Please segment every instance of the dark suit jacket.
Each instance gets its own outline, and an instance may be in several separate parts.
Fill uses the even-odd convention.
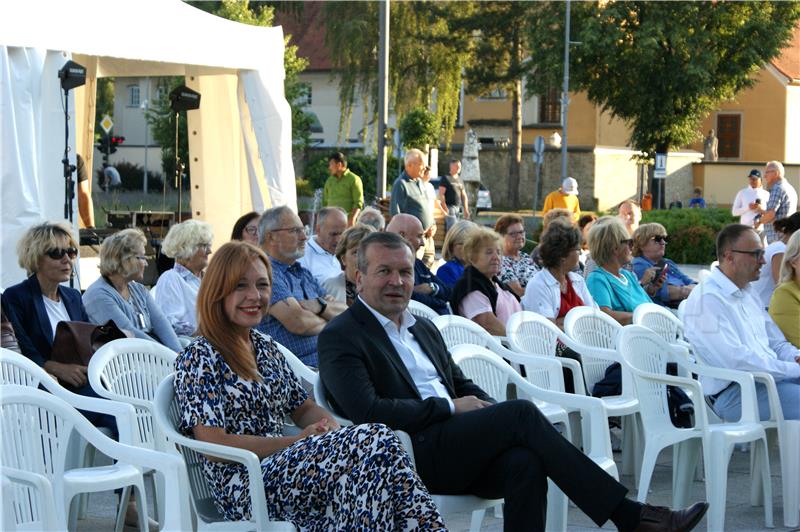
[[[435,398],[422,399],[409,373],[378,320],[361,301],[357,300],[349,309],[332,320],[319,335],[318,344],[320,377],[332,400],[332,406],[355,423],[373,422],[386,424],[392,429],[415,433],[451,417],[450,407],[445,399]],[[416,324],[409,329],[437,370],[451,398],[474,395],[484,400],[495,402],[484,391],[465,376],[453,361],[437,328],[428,319],[416,317]]]
[[[53,331],[42,298],[41,288],[35,274],[26,280],[7,289],[2,295],[2,309],[13,326],[19,346],[23,354],[41,366],[49,360],[53,341]],[[74,321],[89,321],[88,316],[82,303],[80,291],[59,284],[58,290],[59,296],[63,302],[70,317]]]

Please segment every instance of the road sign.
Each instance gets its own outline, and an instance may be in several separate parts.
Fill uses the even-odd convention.
[[[655,179],[662,179],[666,178],[667,174],[666,170],[667,154],[663,153],[657,153],[655,157],[655,167],[653,177]]]
[[[536,137],[534,144],[534,153],[541,156],[543,155],[545,146],[545,141],[544,137],[540,135]]]
[[[544,158],[543,155],[535,152],[532,155],[532,159],[535,164],[539,164],[543,163]]]
[[[100,124],[106,134],[111,130],[113,126],[113,122],[109,116],[105,115],[101,121]]]

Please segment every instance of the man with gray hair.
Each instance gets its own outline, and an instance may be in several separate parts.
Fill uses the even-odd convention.
[[[409,214],[419,219],[424,230],[425,248],[433,248],[432,240],[436,227],[426,182],[422,178],[425,167],[425,157],[422,151],[415,149],[409,149],[405,156],[405,169],[394,182],[391,195],[390,210],[390,216],[402,213]]]
[[[361,212],[357,218],[356,223],[372,226],[378,232],[384,231],[386,223],[385,219],[381,211],[373,207],[365,207]]]
[[[317,367],[317,336],[329,321],[344,310],[345,306],[327,294],[308,270],[302,267],[298,260],[303,257],[308,236],[300,218],[287,206],[270,208],[264,212],[259,223],[259,244],[270,258],[272,269],[272,282],[269,312],[256,329],[270,335],[273,339],[286,347],[308,366]]]
[[[764,176],[769,194],[769,198],[765,208],[758,208],[757,212],[762,216],[757,224],[764,224],[764,233],[768,245],[780,238],[773,229],[773,221],[792,215],[797,209],[797,193],[792,185],[784,178],[785,174],[784,166],[778,161],[769,161],[765,167]]]
[[[320,285],[329,278],[340,275],[342,270],[341,264],[334,253],[342,234],[348,226],[347,214],[339,207],[324,207],[318,212],[316,222],[315,235],[308,240],[308,248],[305,254],[299,261],[303,267],[309,270]]]

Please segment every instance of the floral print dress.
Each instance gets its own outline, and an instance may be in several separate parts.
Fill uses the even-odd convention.
[[[535,263],[529,254],[521,251],[518,258],[503,255],[501,261],[501,270],[498,278],[507,285],[516,281],[524,289],[529,281],[540,269]]]
[[[261,460],[268,511],[272,519],[289,521],[302,530],[442,530],[444,524],[430,496],[414,470],[407,455],[393,432],[384,425],[369,424],[348,427],[322,435],[307,437]],[[271,338],[253,329],[250,333],[262,382],[244,380],[228,366],[223,357],[204,337],[199,337],[183,350],[176,362],[175,391],[182,413],[180,431],[191,437],[195,425],[224,428],[228,433],[278,437],[282,435],[283,419],[307,400],[306,393]],[[240,464],[209,461],[203,457],[203,469],[219,510],[229,521],[251,518],[247,470]]]

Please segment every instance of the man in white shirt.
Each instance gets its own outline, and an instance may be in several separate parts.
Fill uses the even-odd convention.
[[[756,217],[759,213],[757,208],[766,206],[769,196],[769,192],[762,188],[761,172],[756,169],[752,169],[748,175],[749,185],[740,190],[736,196],[732,206],[732,215],[740,217],[740,223],[751,227],[755,226]],[[760,224],[756,229],[760,234],[763,229]]]
[[[717,256],[719,263],[710,276],[688,297],[684,314],[685,335],[700,359],[710,366],[753,372],[765,372],[771,374],[775,379],[784,417],[788,419],[800,419],[800,350],[789,343],[752,291],[749,283],[758,278],[760,269],[765,263],[761,239],[753,228],[740,224],[732,224],[722,229],[717,238]],[[727,421],[737,421],[741,414],[741,399],[739,387],[730,381],[701,377],[704,394],[712,398],[714,412]],[[761,419],[769,418],[769,407],[766,391],[762,384],[756,384]]]
[[[306,253],[299,261],[302,266],[310,271],[319,284],[328,278],[339,275],[342,270],[341,264],[335,256],[335,250],[343,232],[347,229],[347,214],[340,207],[325,207],[318,212],[315,230],[315,236],[308,240]]]

